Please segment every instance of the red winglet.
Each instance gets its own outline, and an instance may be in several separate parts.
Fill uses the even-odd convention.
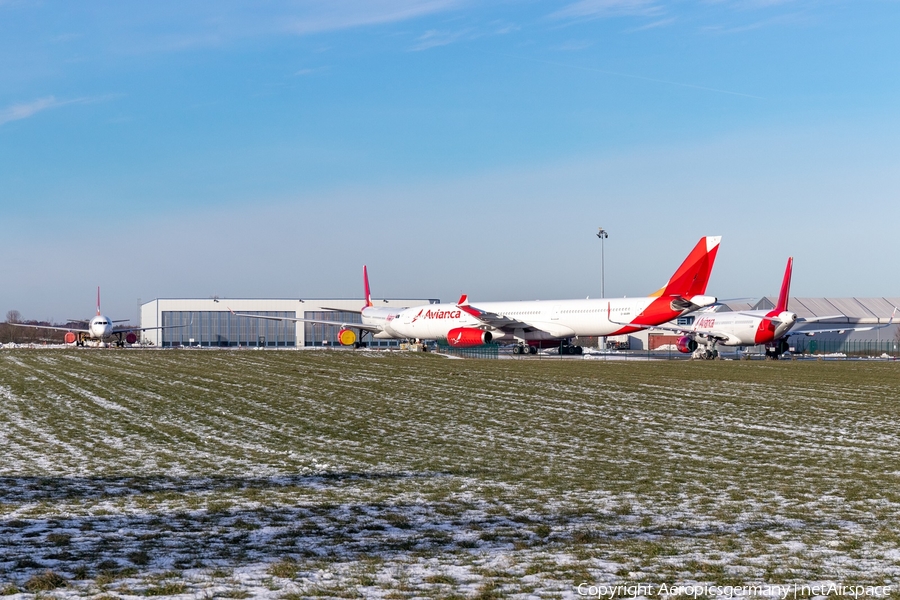
[[[468,303],[468,299],[466,294],[462,294],[457,304],[458,307],[463,311],[477,318],[481,317],[480,316],[480,311],[472,307]]]

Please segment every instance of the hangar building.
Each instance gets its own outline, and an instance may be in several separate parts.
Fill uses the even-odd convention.
[[[366,301],[362,299],[287,299],[159,298],[141,305],[141,327],[168,327],[143,331],[141,338],[143,343],[160,347],[198,346],[203,347],[240,347],[295,348],[338,344],[336,337],[339,328],[320,324],[256,319],[234,316],[230,311],[271,316],[293,317],[344,322],[362,322],[359,312]],[[378,305],[401,308],[426,304],[440,303],[438,299],[381,299],[373,301]],[[364,339],[370,346],[387,347],[398,344],[397,340],[374,340],[368,336]]]

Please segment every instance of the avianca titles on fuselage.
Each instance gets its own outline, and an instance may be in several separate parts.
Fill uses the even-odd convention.
[[[659,324],[716,302],[716,298],[704,295],[721,238],[717,236],[702,238],[665,286],[653,295],[646,297],[606,299],[578,299],[538,301],[487,302],[470,305],[465,295],[456,303],[444,303],[399,310],[388,316],[383,326],[386,336],[416,339],[445,339],[453,346],[474,346],[493,341],[517,341],[531,344],[580,336],[605,336],[633,332],[654,324]]]

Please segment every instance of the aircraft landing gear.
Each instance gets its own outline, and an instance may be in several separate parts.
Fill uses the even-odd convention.
[[[566,341],[560,343],[559,351],[561,355],[583,355],[583,347],[579,346],[572,345]]]
[[[536,346],[532,346],[524,343],[520,343],[513,347],[513,354],[519,354],[526,355],[530,354],[532,355],[536,355],[538,350]]]
[[[776,341],[772,347],[766,346],[765,355],[766,359],[777,360],[786,352],[789,350],[789,345],[787,339],[782,339],[777,341]]]

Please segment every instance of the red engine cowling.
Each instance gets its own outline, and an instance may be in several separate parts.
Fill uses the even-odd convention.
[[[64,335],[64,340],[66,344],[73,344],[77,341],[77,337],[75,333],[73,332],[66,332],[65,337]]]
[[[678,339],[676,346],[678,351],[682,353],[692,353],[697,349],[698,345],[696,341],[689,336],[683,336]]]
[[[489,332],[474,328],[456,328],[449,331],[447,337],[448,344],[453,347],[467,347],[483,345],[491,342],[493,335]]]
[[[138,339],[137,335],[133,332],[128,332],[125,337],[125,341],[129,344],[134,344],[136,343]]]

